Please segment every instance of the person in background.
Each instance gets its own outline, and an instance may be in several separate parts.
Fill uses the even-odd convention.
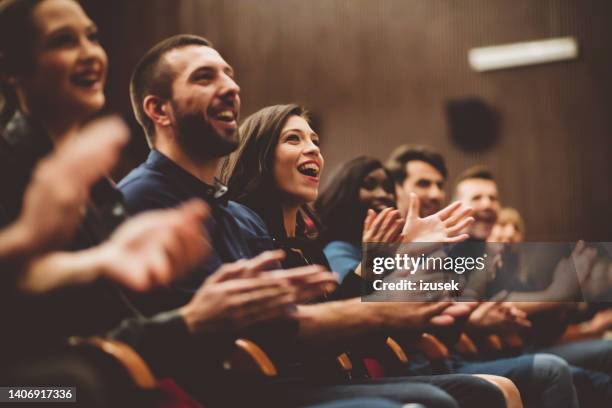
[[[525,223],[519,212],[515,209],[510,207],[505,207],[500,210],[497,221],[487,239],[488,242],[511,243],[518,243],[523,242],[525,235]]]
[[[392,152],[385,165],[394,181],[397,200],[397,207],[404,218],[408,212],[410,201],[410,194],[416,194],[420,202],[420,217],[426,217],[439,211],[443,206],[446,195],[443,185],[447,182],[448,173],[443,156],[432,147],[420,145],[410,145],[406,144],[397,147]]]

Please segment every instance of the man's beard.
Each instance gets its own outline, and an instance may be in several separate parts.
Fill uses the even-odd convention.
[[[237,148],[239,144],[239,139],[236,131],[231,135],[220,135],[216,130],[204,117],[201,112],[184,112],[174,104],[175,117],[177,130],[177,142],[186,155],[197,163],[200,163],[212,159],[227,156]]]

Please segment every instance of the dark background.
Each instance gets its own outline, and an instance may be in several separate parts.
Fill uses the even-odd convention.
[[[451,181],[467,166],[481,163],[490,166],[499,180],[503,203],[518,208],[526,219],[528,240],[612,240],[612,162],[612,1],[606,0],[248,0],[90,0],[81,2],[99,27],[111,62],[108,90],[109,108],[129,115],[128,83],[131,70],[142,54],[157,41],[176,33],[193,33],[207,36],[236,70],[243,100],[242,118],[269,104],[296,102],[304,104],[319,119],[327,177],[344,161],[363,153],[383,159],[400,143],[421,143],[433,145],[447,157]],[[576,36],[581,51],[579,60],[486,73],[474,73],[467,64],[467,51],[473,47],[565,36]],[[483,150],[464,150],[452,139],[447,113],[448,102],[476,98],[490,114],[485,117],[497,131],[493,145]],[[120,173],[142,160],[147,151],[143,136],[136,134]]]

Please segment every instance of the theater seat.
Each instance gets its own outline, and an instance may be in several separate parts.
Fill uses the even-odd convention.
[[[475,374],[475,376],[482,378],[496,385],[502,392],[506,401],[507,408],[523,408],[521,396],[519,391],[515,384],[511,380],[507,378],[493,375],[483,374]]]
[[[139,354],[134,351],[131,347],[119,341],[106,339],[99,337],[82,338],[78,337],[70,337],[69,344],[73,346],[81,346],[88,345],[99,349],[115,358],[126,370],[136,385],[141,388],[147,390],[156,388],[157,382],[152,372],[146,363]]]
[[[245,339],[237,339],[234,344],[235,348],[223,362],[224,369],[233,371],[241,375],[254,376],[274,377],[279,374],[276,367],[264,350],[252,341]]]
[[[122,366],[128,374],[133,383],[141,390],[144,401],[141,401],[138,406],[145,403],[147,407],[156,408],[204,408],[184,390],[171,378],[165,378],[161,380],[156,379],[149,367],[139,354],[126,344],[119,341],[107,339],[100,337],[80,338],[82,337],[72,337],[68,339],[69,346],[78,347],[91,347],[101,351],[110,356]]]
[[[478,354],[478,349],[474,341],[466,334],[462,333],[459,338],[455,346],[455,350],[462,355],[467,356],[472,356]]]
[[[424,354],[429,360],[434,361],[448,358],[449,354],[448,348],[438,339],[434,336],[428,333],[423,333],[419,339],[415,341],[412,346]]]

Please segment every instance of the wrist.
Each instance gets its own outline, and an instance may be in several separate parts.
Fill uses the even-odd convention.
[[[384,331],[390,331],[400,329],[402,329],[401,325],[397,323],[392,313],[389,313],[389,306],[394,307],[393,305],[386,302],[359,302],[363,310],[358,311],[365,319],[365,320],[369,326],[380,329]]]
[[[35,255],[38,249],[35,244],[35,236],[31,230],[23,225],[21,222],[17,221],[6,228],[1,235],[0,242],[0,256],[4,259],[10,261],[25,261]]]
[[[598,334],[596,329],[595,329],[590,321],[589,321],[584,322],[579,324],[580,333],[587,335],[591,335]]]
[[[108,279],[112,279],[111,273],[112,269],[111,264],[117,256],[111,243],[106,242],[96,247],[94,247],[80,252],[84,258],[88,258],[87,265],[89,266],[87,269],[90,276],[90,280],[93,281],[104,278]]]
[[[190,335],[196,335],[201,331],[199,327],[200,325],[196,316],[195,311],[190,302],[184,306],[178,309],[179,316],[180,314]]]

